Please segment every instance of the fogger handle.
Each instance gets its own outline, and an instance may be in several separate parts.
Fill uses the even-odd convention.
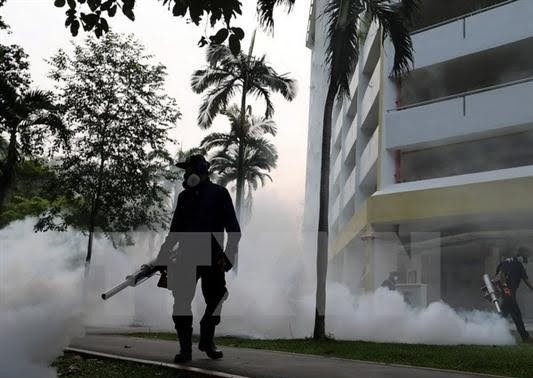
[[[108,291],[102,294],[101,296],[103,300],[106,300],[110,298],[131,285],[131,284],[130,280],[127,280],[112,288]]]

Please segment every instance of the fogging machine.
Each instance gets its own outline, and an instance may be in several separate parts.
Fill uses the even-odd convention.
[[[485,286],[482,287],[482,292],[485,299],[494,304],[498,313],[501,313],[501,309],[500,302],[501,296],[502,296],[498,280],[492,280],[488,274],[484,274],[483,279]]]
[[[146,281],[157,273],[160,272],[162,276],[158,284],[159,287],[166,287],[166,267],[161,266],[157,266],[150,263],[143,265],[136,271],[130,275],[126,276],[125,280],[121,283],[117,285],[101,295],[102,300],[107,300],[121,291],[128,287],[135,287]]]

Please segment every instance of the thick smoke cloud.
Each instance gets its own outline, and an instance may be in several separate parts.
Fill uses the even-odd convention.
[[[132,236],[136,245],[115,249],[109,239],[95,239],[93,266],[85,290],[87,297],[82,301],[83,262],[87,237],[77,232],[57,233],[33,233],[34,219],[27,219],[13,224],[0,231],[1,304],[0,323],[0,377],[55,377],[54,371],[47,366],[68,343],[70,338],[82,334],[85,326],[110,327],[140,325],[172,331],[171,313],[172,297],[169,291],[157,288],[155,278],[136,288],[126,290],[104,303],[99,296],[102,291],[118,283],[141,264],[153,258],[165,234],[139,233]],[[229,274],[227,278],[230,295],[223,309],[223,321],[217,333],[262,338],[289,338],[310,336],[313,328],[315,277],[315,255],[302,249],[302,236],[289,208],[276,199],[268,198],[257,203],[255,217],[245,230],[241,248],[238,275]],[[416,309],[407,305],[398,293],[380,289],[373,293],[355,296],[342,284],[329,283],[327,301],[327,332],[336,338],[385,342],[444,344],[512,344],[514,340],[509,331],[507,322],[493,313],[477,312],[459,313],[443,303],[436,302],[423,309]],[[204,304],[198,289],[193,305],[196,333]]]
[[[0,321],[0,376],[8,378],[40,378],[55,377],[54,371],[47,366],[69,342],[69,338],[82,333],[81,320],[81,282],[82,272],[79,265],[81,239],[79,235],[65,234],[34,234],[32,230],[34,220],[28,220],[17,222],[0,231],[0,300],[1,304]]]

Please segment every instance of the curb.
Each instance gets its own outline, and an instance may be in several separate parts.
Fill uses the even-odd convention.
[[[444,369],[413,365],[409,365],[396,363],[390,363],[367,360],[352,359],[339,357],[293,352],[282,351],[266,349],[262,349],[239,347],[232,347],[236,348],[267,352],[277,354],[291,355],[308,358],[314,358],[345,361],[348,362],[353,362],[370,365],[374,365],[394,367],[410,369],[422,370],[440,372],[448,373],[451,375],[466,375],[489,378],[510,378],[509,376],[505,376],[458,370]],[[107,334],[99,336],[126,337],[144,339],[144,338],[136,336],[131,336],[127,334],[122,335],[117,334],[110,335]],[[230,375],[231,377],[246,378],[251,378],[249,377],[244,377],[236,375]],[[152,340],[165,341],[169,340],[162,340],[154,339]]]
[[[105,358],[109,359],[113,359],[143,364],[163,367],[190,372],[202,377],[231,378],[250,378],[250,377],[209,370],[190,366],[143,359],[128,357],[82,349],[68,347],[63,349],[66,352],[70,352],[79,354]]]

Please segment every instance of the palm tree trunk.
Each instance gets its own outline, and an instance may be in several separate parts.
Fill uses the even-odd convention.
[[[10,139],[6,161],[4,165],[2,175],[2,179],[0,182],[0,212],[2,211],[6,197],[13,180],[17,154],[16,151],[16,130],[13,130],[10,135]]]
[[[317,241],[317,280],[315,321],[313,337],[317,339],[325,338],[326,281],[328,260],[329,206],[329,186],[330,164],[331,137],[332,121],[332,114],[336,91],[331,83],[328,89],[324,110],[321,160],[320,194],[319,197],[319,215]]]
[[[244,143],[244,127],[246,119],[245,117],[246,109],[246,97],[248,89],[248,82],[245,76],[243,83],[241,103],[240,124],[240,132],[238,153],[237,172],[236,195],[236,215],[238,220],[240,221],[243,202],[244,186],[245,182],[244,161],[245,148]],[[248,61],[251,59],[255,43],[256,34],[256,30],[253,31],[248,56]]]
[[[246,111],[246,99],[247,85],[246,80],[243,84],[243,91],[241,101],[241,106],[240,119],[238,155],[237,170],[236,197],[236,215],[238,220],[240,220],[243,201],[244,185],[244,178],[245,174],[244,169],[244,155],[245,151],[244,140],[244,130]]]

